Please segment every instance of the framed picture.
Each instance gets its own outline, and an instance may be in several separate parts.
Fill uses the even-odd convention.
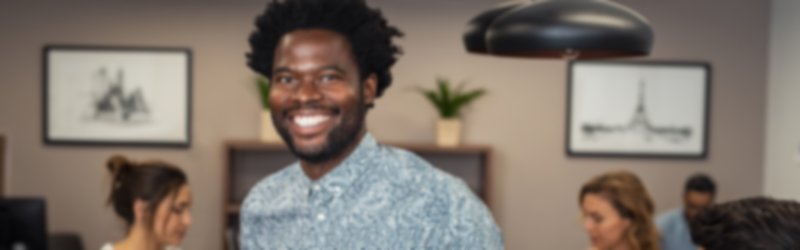
[[[569,75],[567,137],[567,154],[571,156],[615,156],[704,158],[707,156],[708,127],[711,69],[709,63],[697,62],[642,62],[620,61],[574,61],[570,63]]]
[[[191,143],[191,51],[186,48],[107,47],[50,45],[43,48],[43,136],[45,144],[68,144],[189,147]]]

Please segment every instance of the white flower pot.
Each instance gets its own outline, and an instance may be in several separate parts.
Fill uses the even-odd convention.
[[[445,147],[454,147],[460,144],[462,124],[460,119],[456,118],[452,118],[450,119],[439,119],[437,122],[437,127],[436,131],[437,137],[437,145]]]
[[[268,109],[261,112],[261,118],[260,137],[261,141],[271,143],[278,143],[282,142],[282,140],[274,126],[272,119],[271,113]]]

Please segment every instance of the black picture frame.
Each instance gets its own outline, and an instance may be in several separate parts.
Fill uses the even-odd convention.
[[[192,49],[183,47],[147,47],[49,44],[42,47],[42,137],[45,145],[159,147],[190,148],[192,140]],[[147,102],[156,98],[156,105]],[[73,99],[78,101],[70,103]]]
[[[566,142],[565,150],[568,157],[603,157],[648,158],[705,159],[708,155],[712,84],[712,68],[710,63],[699,61],[612,61],[578,60],[569,62],[567,92]],[[603,112],[592,112],[603,109],[603,103],[614,103],[606,106],[613,107],[630,106],[630,87],[632,78],[638,77],[650,80],[640,80],[636,106],[630,109],[615,109],[611,112],[633,112],[630,120],[620,119],[621,115],[607,115]],[[654,103],[645,98],[648,94],[652,96],[653,90],[646,90],[647,81],[657,82],[655,86],[669,90],[657,92],[657,111],[662,111],[659,122],[649,120],[647,104]],[[659,145],[645,145],[630,139],[634,129],[641,132],[645,141],[660,140]],[[691,96],[690,100],[676,99],[671,103],[664,102],[678,95],[683,87],[690,86],[684,96]],[[608,139],[604,137],[605,142],[597,142],[598,133],[602,136],[613,135],[625,138]],[[609,88],[599,85],[589,85],[604,82],[615,85]],[[623,98],[614,98],[614,94],[624,92],[628,94]],[[625,76],[626,72],[640,74],[640,76]],[[689,121],[680,125],[674,120]],[[683,147],[675,146],[679,143],[686,143]],[[669,80],[671,72],[674,79]]]

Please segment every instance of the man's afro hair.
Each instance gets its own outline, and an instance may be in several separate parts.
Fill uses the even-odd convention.
[[[252,51],[247,54],[249,67],[267,77],[272,78],[273,62],[275,51],[280,39],[287,33],[300,29],[310,29],[319,28],[333,31],[343,35],[349,40],[359,68],[360,76],[362,81],[372,74],[377,76],[377,91],[376,96],[381,96],[384,90],[391,84],[392,78],[390,69],[402,52],[400,48],[392,43],[392,37],[402,37],[402,32],[398,29],[389,25],[379,10],[369,8],[364,0],[274,0],[268,4],[264,13],[259,16],[256,21],[257,29],[251,35],[249,39]]]

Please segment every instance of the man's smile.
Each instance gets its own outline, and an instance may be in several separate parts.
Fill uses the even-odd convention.
[[[313,115],[309,116],[298,116],[294,117],[293,122],[297,125],[303,128],[306,128],[314,126],[326,121],[330,119],[330,116],[324,115]]]
[[[290,111],[286,116],[291,132],[291,134],[297,137],[312,137],[320,135],[329,131],[333,123],[335,117],[337,117],[339,112],[335,109],[298,109]]]

